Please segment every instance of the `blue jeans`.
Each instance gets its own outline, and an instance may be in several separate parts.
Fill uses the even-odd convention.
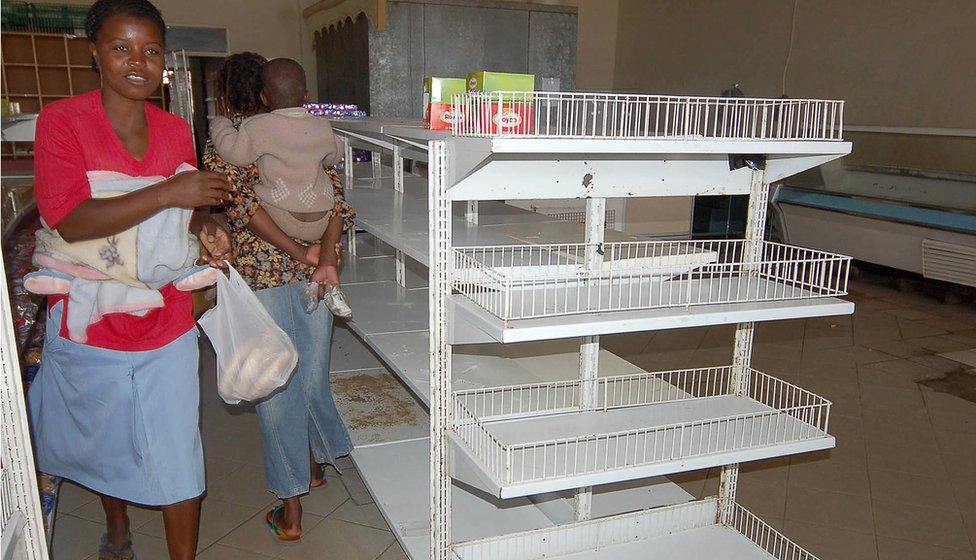
[[[310,486],[310,474],[309,456],[310,450],[318,463],[334,463],[335,458],[346,455],[353,449],[347,429],[336,408],[331,391],[329,379],[329,366],[333,317],[324,304],[311,315],[304,313],[301,297],[301,284],[290,285],[257,291],[256,295],[276,322],[290,337],[298,351],[299,361],[291,378],[284,388],[256,405],[261,429],[267,483],[270,491],[281,499],[308,493]]]

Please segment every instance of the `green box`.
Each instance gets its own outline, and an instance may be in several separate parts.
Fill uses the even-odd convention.
[[[472,72],[467,74],[467,92],[476,92],[517,91],[534,91],[535,87],[535,76],[531,74],[508,73],[484,71]]]
[[[424,82],[424,87],[425,105],[430,102],[441,103],[451,103],[454,94],[458,94],[465,93],[466,82],[464,78],[455,78],[425,77]]]
[[[433,130],[450,130],[457,115],[453,107],[453,95],[465,93],[465,78],[450,78],[426,77],[424,81],[424,98],[423,102],[424,112],[424,120],[427,127]]]

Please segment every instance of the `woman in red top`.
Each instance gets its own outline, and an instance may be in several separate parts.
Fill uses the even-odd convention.
[[[43,364],[28,395],[39,471],[68,478],[100,494],[108,527],[99,552],[100,559],[133,559],[126,509],[127,502],[161,506],[171,559],[187,559],[195,557],[204,474],[199,428],[197,338],[190,294],[178,291],[170,284],[160,289],[164,306],[141,315],[110,314],[89,326],[86,344],[69,341],[65,328],[69,299],[51,297]],[[69,243],[110,237],[135,227],[166,208],[205,208],[228,200],[230,186],[225,175],[199,170],[172,176],[181,163],[197,164],[187,123],[145,101],[161,85],[165,28],[160,12],[147,0],[98,0],[87,13],[86,30],[102,84],[99,90],[47,105],[37,120],[35,148],[36,197],[42,220]],[[172,177],[123,196],[92,199],[89,175],[95,171],[110,171],[123,177]],[[193,211],[189,229],[216,260],[230,257],[230,237],[205,212]]]

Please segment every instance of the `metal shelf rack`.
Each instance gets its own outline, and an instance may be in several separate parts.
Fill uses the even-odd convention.
[[[358,448],[352,455],[383,514],[412,559],[458,560],[557,558],[644,558],[651,551],[668,558],[722,557],[796,559],[815,558],[734,503],[739,462],[833,447],[828,428],[830,401],[750,367],[754,322],[853,313],[853,305],[841,299],[847,288],[849,257],[763,241],[769,183],[850,153],[851,145],[843,140],[843,102],[503,92],[460,95],[454,100],[465,115],[450,133],[430,132],[413,123],[370,120],[332,123],[347,145],[394,153],[393,171],[374,163],[373,178],[355,182],[353,166],[347,167],[348,197],[360,209],[359,226],[392,246],[396,280],[351,287],[347,293],[360,310],[352,327],[430,408],[430,438]],[[750,194],[748,226],[744,239],[718,242],[639,242],[605,231],[606,198],[704,195]],[[733,323],[737,325],[730,366],[665,372],[608,371],[601,334]],[[454,354],[457,344],[541,341],[578,339],[578,353],[569,366],[553,360],[543,373],[519,369],[520,359]],[[581,228],[510,210],[496,200],[585,198],[587,219]],[[719,496],[695,501],[658,475],[722,465]],[[411,456],[411,482],[427,474],[427,489],[407,490],[392,458]],[[427,182],[402,174],[402,160],[417,152],[428,165]],[[427,281],[410,288],[411,262],[428,269]],[[381,315],[367,308],[377,300],[394,304]],[[656,487],[653,499],[642,484]]]

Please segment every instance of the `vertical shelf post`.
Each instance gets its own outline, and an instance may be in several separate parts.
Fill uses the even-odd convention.
[[[452,259],[452,203],[447,191],[448,163],[447,144],[443,141],[431,141],[430,146],[430,166],[428,179],[429,197],[429,292],[430,390],[429,408],[430,416],[430,560],[448,560],[451,546],[451,484],[448,434],[452,420],[451,408],[452,386],[449,299],[451,295]]]
[[[752,173],[743,250],[740,280],[757,272],[757,264],[762,258],[759,242],[763,240],[765,231],[768,201],[769,184],[765,182],[764,166],[752,166]],[[734,344],[732,373],[729,382],[729,390],[738,395],[746,394],[749,390],[752,352],[754,339],[755,325],[752,321],[736,324]],[[737,463],[723,467],[720,475],[719,496],[719,522],[726,524],[731,522],[732,508],[736,495],[739,467]]]
[[[602,267],[604,258],[602,249],[605,235],[606,199],[601,198],[595,199],[586,199],[584,266],[588,269],[596,270]],[[579,406],[581,410],[591,410],[596,407],[598,398],[597,382],[599,366],[600,336],[584,336],[580,342],[580,368],[581,390]],[[575,496],[574,513],[576,520],[582,521],[591,518],[592,487],[578,488]],[[584,290],[589,289],[588,285],[583,287]]]
[[[348,191],[353,189],[353,163],[352,151],[349,139],[346,135],[342,134],[337,136],[341,139],[343,152],[344,170],[344,190]],[[351,257],[355,257],[357,253],[356,240],[356,225],[351,225],[346,231],[347,239],[348,252]]]
[[[380,178],[382,173],[381,165],[382,163],[381,156],[381,152],[377,151],[371,151],[372,178],[375,180]]]
[[[352,148],[350,140],[348,136],[344,135],[342,137],[343,141],[344,159],[345,165],[344,169],[345,181],[347,188],[352,188],[354,177],[353,173],[354,164]]]
[[[392,151],[394,180],[394,187],[397,192],[402,193],[404,190],[404,162],[401,148],[398,144],[394,143]]]
[[[398,285],[402,287],[406,287],[405,275],[406,275],[405,269],[406,257],[404,252],[398,249],[395,252],[395,280]]]

